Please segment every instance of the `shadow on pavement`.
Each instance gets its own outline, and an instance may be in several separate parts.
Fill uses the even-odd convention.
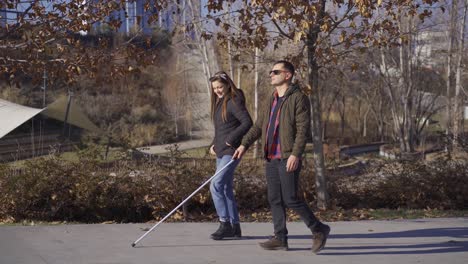
[[[343,234],[331,235],[331,238],[343,239],[350,238],[395,238],[400,237],[405,238],[412,237],[410,238],[421,237],[445,237],[464,238],[468,238],[468,228],[464,227],[450,227],[448,228],[439,228],[421,229],[392,232],[374,233],[372,232],[364,234]]]
[[[443,237],[464,238],[468,238],[468,228],[464,227],[436,228],[410,230],[394,232],[383,232],[379,233],[377,232],[369,231],[369,233],[347,234],[333,234],[333,226],[329,239],[362,239],[385,238],[405,238],[428,237]],[[311,239],[312,235],[290,235],[288,239]],[[268,236],[250,236],[249,239],[259,239],[268,238]]]
[[[382,245],[360,246],[352,246],[334,247],[327,246],[325,250],[336,250],[341,252],[328,253],[325,251],[319,255],[378,255],[385,254],[389,255],[398,254],[428,254],[443,253],[464,252],[468,252],[468,241],[447,240],[446,242],[409,245],[405,244],[398,245],[392,244],[386,244],[383,239]],[[418,238],[441,237],[456,238],[461,239],[468,238],[468,228],[464,227],[451,227],[447,228],[437,228],[410,230],[394,232],[350,234],[331,234],[329,239],[375,239],[398,238]],[[290,236],[290,239],[310,239],[311,235],[305,235],[303,236]],[[398,249],[394,251],[389,251],[389,249]]]
[[[417,254],[452,253],[457,252],[468,252],[468,241],[447,240],[447,242],[419,244],[402,244],[388,243],[383,239],[381,246],[375,241],[371,241],[374,245],[340,246],[327,246],[319,255],[394,255]],[[356,234],[331,234],[328,240],[337,239],[375,239],[398,238],[427,238],[431,237],[468,238],[468,228],[462,227],[451,227],[449,228],[441,228],[421,229],[393,232],[373,233],[375,232]],[[204,244],[181,244],[165,245],[137,246],[137,248],[154,248],[177,247],[199,247],[252,246],[251,240],[266,240],[271,236],[244,236],[236,243],[222,243],[229,241],[235,241],[229,239],[217,241],[216,243]],[[301,239],[311,240],[312,235],[291,235],[288,240]],[[312,247],[290,247],[289,251],[309,251]],[[327,252],[329,249],[338,252]]]
[[[423,244],[411,245],[392,245],[370,246],[340,247],[326,247],[323,253],[320,253],[320,255],[335,255],[333,256],[342,255],[404,255],[413,254],[417,255],[426,254],[447,253],[464,252],[468,252],[468,241],[446,241],[448,242],[436,243]],[[340,252],[326,252],[326,250],[336,250]],[[397,249],[395,250],[389,250],[390,249]]]

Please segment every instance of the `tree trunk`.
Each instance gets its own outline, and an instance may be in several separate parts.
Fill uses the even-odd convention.
[[[241,76],[242,68],[240,64],[241,63],[238,63],[237,72],[237,88],[241,89]]]
[[[344,136],[345,125],[346,119],[345,121],[346,104],[346,99],[344,95],[342,95],[341,102],[342,108],[340,112],[340,137],[343,138]]]
[[[405,81],[407,100],[407,116],[406,131],[405,133],[407,137],[407,141],[406,142],[408,151],[413,153],[415,149],[414,146],[414,126],[415,122],[414,105],[414,97],[413,74],[413,69],[414,69],[412,57],[412,53],[413,33],[414,35],[413,28],[413,23],[412,18],[408,18],[408,28],[409,36],[408,45],[405,46],[406,50],[406,58],[405,56],[406,64],[406,68]]]
[[[309,32],[307,41],[308,77],[308,82],[312,90],[312,91],[309,97],[311,105],[312,119],[312,131],[314,156],[315,178],[317,197],[317,207],[325,209],[329,206],[329,196],[327,190],[327,183],[323,144],[322,139],[321,108],[320,104],[319,85],[319,68],[317,64],[315,53],[315,47],[319,32],[317,28],[312,27]],[[323,10],[325,7],[325,1],[323,0]]]
[[[370,112],[370,108],[368,105],[368,107],[364,113],[363,120],[362,135],[365,139],[367,136],[367,129],[368,115]]]
[[[259,76],[259,72],[258,68],[259,64],[259,57],[260,55],[259,48],[255,48],[254,69],[254,122],[256,122],[258,118],[258,92]],[[258,139],[254,144],[253,157],[256,158],[258,157]]]
[[[385,116],[384,112],[383,103],[381,99],[378,103],[378,107],[375,115],[377,119],[378,132],[378,136],[379,140],[383,142],[385,139],[385,121],[384,123]]]
[[[379,120],[378,125],[378,132],[380,141],[385,141],[385,125],[383,121],[384,120]]]
[[[209,79],[211,76],[210,62],[208,52],[206,40],[201,37],[201,31],[199,23],[195,23],[194,28],[196,37],[195,42],[199,52],[201,53],[202,59],[202,64],[203,72],[205,76],[207,88],[207,96],[210,97],[211,91],[211,85]],[[190,0],[185,3],[188,5],[188,9],[191,10],[192,19],[196,20],[201,17],[202,9],[201,4],[197,1]]]
[[[453,134],[454,136],[453,143],[456,148],[458,145],[458,137],[460,133],[460,127],[462,123],[463,118],[463,111],[462,107],[464,99],[462,101],[463,95],[460,93],[462,88],[461,77],[462,60],[463,58],[465,30],[466,20],[468,5],[468,0],[465,0],[462,22],[460,29],[459,43],[458,47],[457,58],[455,69],[456,71],[455,82],[455,98],[454,113]]]
[[[401,122],[399,131],[400,133],[400,152],[406,152],[408,151],[406,142],[407,138],[407,134],[405,133],[407,130],[408,115],[408,111],[407,96],[405,96],[404,92],[406,89],[406,75],[405,77],[406,72],[405,49],[406,45],[401,40],[400,42],[399,51],[400,73],[398,87],[403,95],[401,99],[403,104],[402,122]],[[403,18],[400,19],[400,32],[404,31],[403,30]]]
[[[453,48],[455,40],[456,28],[457,17],[458,9],[458,0],[452,0],[451,15],[451,20],[448,34],[449,38],[449,44],[447,58],[447,79],[446,83],[447,95],[447,115],[446,130],[446,134],[450,136],[453,133],[452,128],[452,121],[453,113],[451,95],[452,97],[453,75],[452,64]],[[450,152],[451,150],[451,144],[447,144],[449,145],[447,151]]]
[[[230,75],[231,79],[234,79],[234,69],[232,51],[232,44],[230,39],[228,39],[227,47],[228,49],[228,60]],[[231,6],[229,3],[228,8],[228,21],[231,25],[232,24],[231,19]]]
[[[211,85],[209,81],[209,79],[211,76],[212,75],[211,72],[209,65],[209,61],[207,48],[206,41],[204,40],[200,40],[200,44],[203,57],[203,64],[205,68],[204,71],[206,76],[207,86],[207,93],[209,97],[211,93]]]
[[[332,108],[339,94],[339,91],[335,92],[332,98],[331,102],[329,102],[326,112],[326,117],[323,126],[322,133],[322,137],[323,139],[327,137],[327,128],[329,121],[331,113]]]
[[[359,98],[358,100],[357,111],[357,128],[356,130],[358,131],[359,135],[362,135],[363,131],[363,123],[361,118],[362,102]]]
[[[175,137],[177,138],[179,136],[178,121],[178,115],[179,115],[178,111],[178,107],[177,106],[174,110],[174,121]]]
[[[403,106],[402,120],[400,126],[400,140],[401,152],[413,152],[414,148],[413,137],[414,139],[413,122],[414,118],[413,111],[413,98],[412,69],[411,56],[412,58],[412,18],[401,17],[399,26],[401,32],[407,32],[407,43],[401,42],[399,51],[400,71],[398,86],[400,90],[401,98]]]
[[[230,73],[230,77],[233,78],[234,78],[234,68],[232,56],[232,50],[231,46],[232,46],[230,39],[228,42],[228,60]]]

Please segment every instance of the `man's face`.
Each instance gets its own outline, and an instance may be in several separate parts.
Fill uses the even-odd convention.
[[[286,83],[291,79],[292,75],[291,73],[284,68],[282,63],[277,63],[279,64],[275,64],[270,72],[271,84],[274,86],[278,86],[282,85]]]

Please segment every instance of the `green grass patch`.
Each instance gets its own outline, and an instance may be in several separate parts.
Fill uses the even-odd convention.
[[[106,159],[105,156],[105,151],[103,147],[103,150],[99,150],[100,161],[112,161],[120,159],[127,153],[120,148],[111,148],[108,154]],[[72,151],[68,152],[64,152],[56,155],[58,156],[56,157],[64,161],[77,162],[79,161],[79,157],[80,157],[79,151]],[[15,161],[7,163],[10,167],[15,168],[22,168],[26,165],[24,164],[29,161],[29,162],[34,161],[40,158],[42,158],[45,156],[38,156],[40,157],[35,157],[33,158]],[[87,151],[85,150],[79,150],[82,151]]]
[[[208,147],[199,147],[201,148],[197,148],[185,150],[183,151],[184,153],[183,157],[199,158],[203,158],[210,157],[208,151],[207,153]]]
[[[197,148],[182,150],[178,150],[178,156],[184,158],[206,158],[212,156],[207,153],[208,147],[199,147],[201,148]],[[170,151],[158,154],[154,154],[158,156],[168,157],[172,156],[171,155]]]

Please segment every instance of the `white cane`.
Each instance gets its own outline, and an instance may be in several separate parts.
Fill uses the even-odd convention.
[[[168,214],[150,229],[144,234],[134,242],[130,245],[134,248],[139,241],[140,241],[151,232],[160,224],[165,220],[171,215],[180,207],[186,202],[201,189],[215,177],[232,163],[234,162],[234,159],[231,159],[226,165],[219,170],[210,178],[206,181],[197,189],[189,196],[184,200]]]

